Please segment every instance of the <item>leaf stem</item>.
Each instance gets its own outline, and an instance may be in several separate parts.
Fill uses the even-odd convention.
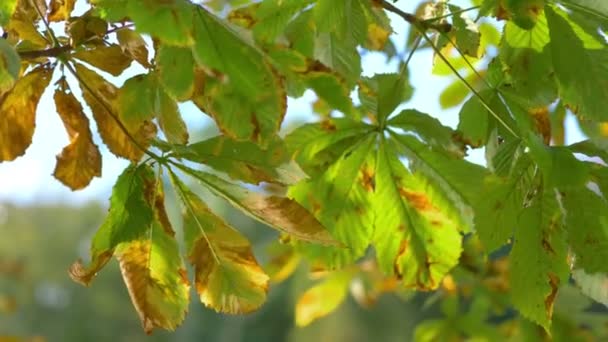
[[[36,3],[35,0],[30,0],[29,2],[31,6],[35,9],[40,18],[44,24],[51,38],[54,47],[58,47],[61,45],[60,44],[52,29],[51,29],[49,24],[44,15]]]
[[[76,71],[69,62],[63,59],[59,59],[63,64],[78,81],[100,104],[108,113],[112,119],[116,122],[119,128],[137,148],[144,152],[147,155],[162,165],[166,164],[166,160],[145,148],[133,137],[118,117],[108,105],[105,101],[100,98],[86,82],[78,75]]]
[[[454,15],[466,12],[480,8],[480,6],[475,6],[464,9],[460,9],[455,11],[450,12],[450,13],[435,17],[423,20],[423,22],[431,22],[436,21],[441,19],[450,17]]]
[[[407,22],[417,27],[421,27],[425,29],[432,29],[436,30],[440,32],[448,32],[452,29],[452,25],[448,23],[441,23],[437,24],[430,22],[427,20],[422,20],[415,16],[414,14],[408,13],[402,10],[390,3],[385,0],[373,0],[388,11],[398,15]]]

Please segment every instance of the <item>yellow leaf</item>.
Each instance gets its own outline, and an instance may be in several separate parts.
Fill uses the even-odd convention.
[[[370,48],[374,50],[382,50],[386,44],[386,43],[391,32],[385,28],[373,23],[368,26],[367,39]]]
[[[82,50],[73,54],[74,57],[111,74],[114,76],[119,76],[124,70],[130,66],[132,59],[123,53],[122,48],[117,45],[112,45],[108,46],[97,46],[93,49],[89,50]]]
[[[49,83],[52,75],[52,70],[43,67],[39,67],[17,81],[12,90],[5,94],[0,99],[0,161],[10,161],[24,154],[31,143],[35,127],[35,117],[37,105],[44,90]]]
[[[97,146],[93,142],[88,119],[84,114],[81,105],[71,92],[63,80],[64,86],[56,90],[54,98],[58,114],[62,120],[70,138],[70,144],[63,149],[60,155],[57,156],[57,164],[53,175],[64,184],[74,190],[82,189],[88,185],[93,177],[101,177],[101,156]]]
[[[117,88],[113,85],[94,72],[79,64],[76,64],[76,68],[84,98],[91,109],[102,139],[113,154],[130,160],[136,162],[140,160],[144,152],[143,150],[149,146],[150,140],[156,136],[156,127],[151,121],[145,121],[137,128],[129,130],[127,135],[126,130],[128,129],[119,120],[116,109],[115,102],[117,95]]]
[[[50,5],[50,12],[48,15],[48,20],[52,22],[64,21],[69,18],[71,13],[74,8],[75,2],[77,0],[51,0]]]
[[[270,281],[274,283],[279,283],[288,278],[296,269],[300,262],[301,258],[295,251],[293,247],[285,243],[274,242],[276,243],[271,244],[268,249],[269,259],[268,263],[266,263],[264,268],[270,278]]]
[[[348,286],[353,276],[352,271],[346,270],[335,272],[322,282],[310,288],[299,298],[295,308],[296,324],[301,327],[306,326],[317,319],[323,317],[332,312],[340,305],[346,296],[348,290]]]
[[[190,286],[188,282],[186,272],[181,261],[176,241],[156,222],[152,228],[152,234],[150,240],[135,240],[124,244],[118,247],[116,255],[119,261],[121,271],[132,301],[140,317],[145,332],[149,334],[156,327],[173,330],[184,320],[189,300],[189,292]]]
[[[151,66],[148,60],[148,50],[145,42],[141,36],[137,33],[132,30],[126,29],[122,29],[117,31],[117,38],[123,51],[123,53],[129,56],[136,61],[146,68],[150,68]]]
[[[182,185],[174,176],[173,180],[182,196],[184,204],[184,233],[189,260],[195,270],[195,282],[197,291],[203,304],[223,313],[238,314],[251,312],[259,308],[265,301],[268,288],[268,277],[259,265],[255,258],[249,241],[219,217],[212,213],[206,205],[201,200]]]

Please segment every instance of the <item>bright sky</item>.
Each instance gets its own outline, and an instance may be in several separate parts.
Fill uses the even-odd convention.
[[[59,201],[77,204],[90,199],[106,200],[117,177],[128,164],[126,160],[117,158],[110,154],[96,135],[95,142],[103,150],[102,178],[95,178],[87,188],[74,192],[64,186],[52,176],[56,161],[55,157],[69,142],[63,126],[56,112],[49,86],[41,100],[37,111],[36,128],[32,144],[23,156],[14,161],[0,163],[0,202],[7,201],[20,204]],[[455,127],[458,121],[458,110],[442,110],[438,104],[439,93],[455,79],[451,77],[438,77],[431,74],[432,56],[430,49],[426,49],[415,54],[410,62],[410,72],[411,82],[416,88],[412,99],[399,107],[397,111],[407,108],[415,108],[438,118],[445,125]],[[302,99],[289,99],[286,124],[294,120],[302,121],[303,118],[310,118],[311,109],[310,104],[315,98],[314,94],[308,92]],[[396,71],[398,61],[394,59],[388,65],[384,56],[377,53],[370,53],[363,57],[364,75],[368,76],[376,73]],[[181,107],[183,118],[188,122],[191,134],[213,122],[192,105],[187,104]],[[398,48],[402,48],[409,27],[398,17],[391,15],[392,26],[396,32],[395,41]],[[584,139],[572,117],[569,117],[566,132],[566,142],[570,143]],[[484,163],[482,150],[469,151],[469,159],[475,162]],[[413,12],[418,2],[402,1],[397,3],[404,11]],[[452,3],[465,7],[471,4],[465,0],[453,0]],[[132,74],[143,72],[143,69],[135,67]],[[115,79],[119,85],[122,80]]]

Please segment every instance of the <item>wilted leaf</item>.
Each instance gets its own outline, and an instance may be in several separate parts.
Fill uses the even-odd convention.
[[[335,246],[336,242],[324,227],[306,209],[296,202],[288,198],[272,195],[261,194],[229,182],[214,175],[184,167],[180,168],[186,172],[201,181],[201,183],[209,188],[217,195],[227,200],[242,211],[263,223],[286,233],[300,240]]]
[[[137,33],[132,30],[123,28],[117,31],[117,38],[120,46],[124,54],[125,54],[145,67],[150,68],[151,66],[148,60],[148,50],[145,42],[143,38]]]
[[[129,67],[132,61],[130,57],[124,54],[122,48],[118,45],[112,45],[106,46],[97,46],[93,49],[89,50],[82,50],[75,52],[72,56],[93,66],[109,73],[115,76],[121,75],[124,70]]]
[[[73,190],[81,189],[87,186],[94,177],[101,177],[101,155],[97,147],[93,142],[88,119],[84,114],[81,105],[71,92],[65,83],[60,88],[55,91],[54,99],[57,111],[64,124],[70,140],[70,144],[63,149],[60,155],[57,156],[57,164],[54,173],[55,177]]]
[[[149,237],[123,243],[117,247],[116,256],[119,262],[121,271],[132,301],[140,317],[145,332],[149,334],[157,327],[173,330],[184,321],[189,302],[189,291],[190,287],[175,238],[162,227],[159,222],[153,222]]]
[[[49,83],[52,75],[52,70],[44,67],[39,67],[18,80],[12,89],[7,93],[0,96],[0,161],[10,161],[24,154],[29,145],[31,144],[35,126],[35,116],[38,103],[43,92]]]
[[[249,241],[219,217],[212,213],[199,197],[188,190],[173,174],[172,178],[183,203],[184,235],[189,261],[194,266],[195,274],[195,283],[197,291],[203,304],[219,312],[234,314],[249,313],[259,308],[265,301],[268,288],[268,277],[257,263]]]
[[[299,298],[296,304],[295,315],[296,325],[300,327],[306,326],[315,320],[331,313],[343,302],[348,292],[348,287],[353,276],[352,270],[335,271],[320,283],[310,288],[303,294]]]
[[[84,285],[88,286],[99,270],[101,270],[114,254],[114,249],[120,244],[141,239],[149,229],[155,217],[153,207],[155,199],[155,180],[153,171],[147,166],[130,166],[123,171],[113,188],[108,215],[93,238],[91,246],[91,264],[86,268],[79,259],[72,265],[69,272],[72,279]]]
[[[76,64],[76,69],[79,79],[79,83],[85,100],[91,109],[102,139],[113,154],[137,162],[145,152],[141,149],[148,147],[151,139],[155,137],[156,133],[156,126],[152,123],[148,121],[143,122],[140,126],[134,129],[127,129],[117,116],[119,112],[116,105],[116,100],[118,91],[115,86],[110,83],[94,72],[79,64]]]
[[[69,18],[72,11],[74,7],[76,0],[50,0],[50,12],[48,15],[48,20],[52,22],[56,22],[63,21]]]

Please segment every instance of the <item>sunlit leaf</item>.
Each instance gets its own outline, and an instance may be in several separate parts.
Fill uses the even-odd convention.
[[[144,153],[143,148],[147,148],[152,138],[156,135],[156,126],[149,121],[145,121],[136,128],[129,129],[121,122],[119,117],[117,116],[119,112],[116,103],[118,92],[117,88],[97,74],[80,64],[76,64],[76,69],[79,79],[79,84],[86,102],[91,109],[102,139],[112,153],[118,156],[126,158],[133,161],[138,161]]]
[[[461,13],[452,16],[453,26],[456,44],[462,53],[472,57],[478,57],[480,42],[480,34],[479,29],[476,23],[468,17],[467,13]],[[455,12],[462,9],[457,6],[450,5],[450,11]]]
[[[315,320],[323,317],[334,311],[344,300],[348,292],[348,286],[353,276],[353,272],[349,269],[344,271],[337,271],[326,278],[319,283],[310,288],[300,296],[296,304],[295,311],[295,315],[296,325],[300,327],[307,326]]]
[[[222,313],[236,314],[249,313],[259,308],[265,301],[268,288],[268,277],[257,263],[250,244],[248,240],[219,217],[212,213],[199,197],[188,190],[174,175],[172,179],[183,202],[184,236],[189,261],[194,266],[195,276],[195,285],[201,301],[204,305]]]
[[[17,0],[5,0],[7,1],[3,1],[0,5],[0,26],[3,26],[7,24],[11,16],[15,10],[17,4]]]
[[[329,231],[334,238],[349,248],[326,247],[313,245],[305,245],[301,246],[302,253],[308,257],[316,268],[342,268],[363,255],[371,241],[374,225],[374,212],[371,206],[375,184],[376,172],[374,156],[372,152],[373,142],[373,136],[367,138],[363,137],[346,149],[338,159],[321,174],[312,179],[303,181],[290,188],[289,195],[299,202],[318,218]]]
[[[384,142],[378,152],[378,173],[376,177],[376,190],[374,204],[376,212],[383,212],[382,216],[377,214],[375,222],[374,242],[380,269],[389,274],[395,274],[406,286],[424,290],[430,290],[439,287],[442,278],[458,263],[461,251],[461,242],[459,213],[441,192],[431,186],[428,179],[419,174],[411,174],[396,156],[394,150]],[[393,211],[383,209],[388,203],[394,203]]]
[[[31,143],[34,132],[36,110],[41,96],[44,90],[51,80],[52,70],[44,67],[39,67],[18,80],[9,92],[0,97],[0,161],[10,161],[24,154]]]
[[[93,237],[91,245],[91,260],[90,265],[85,267],[79,259],[70,267],[70,275],[73,280],[87,286],[110,259],[114,253],[115,248],[122,243],[126,243],[142,239],[154,220],[155,216],[153,206],[155,199],[155,179],[153,171],[148,166],[128,166],[119,177],[113,189],[108,214],[101,226]]]
[[[101,177],[101,155],[98,148],[93,142],[88,119],[84,114],[82,107],[78,101],[67,86],[67,84],[63,84],[60,88],[55,91],[54,99],[56,108],[59,115],[63,122],[70,139],[70,144],[63,149],[60,155],[57,156],[57,164],[53,175],[64,184],[74,190],[82,189],[88,185],[93,177]]]
[[[75,52],[72,56],[93,66],[109,73],[115,76],[119,76],[125,69],[129,67],[132,61],[131,58],[124,54],[122,48],[116,44],[103,47],[97,47],[91,50],[83,50]]]
[[[269,257],[268,262],[264,266],[264,270],[268,275],[272,283],[279,283],[288,278],[296,269],[300,262],[301,258],[290,245],[283,243],[277,241],[268,246],[266,250]]]
[[[192,32],[192,21],[195,14],[195,7],[188,0],[133,0],[123,3],[112,0],[105,2],[114,2],[126,7],[129,16],[135,23],[136,27],[139,32],[148,33],[166,43],[179,46],[188,46],[193,43]]]
[[[377,115],[378,122],[384,122],[389,115],[396,109],[398,105],[410,99],[413,93],[413,88],[409,82],[408,72],[404,73],[382,74],[375,75],[371,78],[364,79],[363,84],[360,84],[359,91],[359,96],[364,107],[368,111]]]

